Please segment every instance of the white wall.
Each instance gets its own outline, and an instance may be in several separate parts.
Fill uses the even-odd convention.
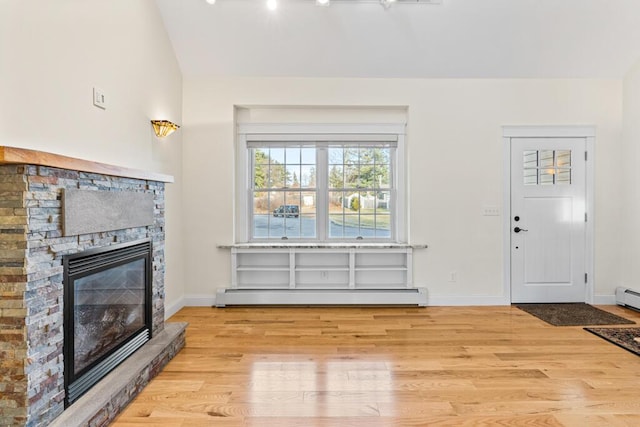
[[[637,260],[640,254],[639,221],[632,221],[640,212],[637,186],[640,128],[640,64],[630,71],[624,83],[614,80],[315,79],[223,78],[193,78],[184,82],[157,8],[152,0],[125,1],[71,0],[6,0],[0,3],[0,144],[35,149],[174,175],[177,183],[167,185],[167,306],[170,311],[180,306],[185,295],[190,302],[212,301],[216,289],[230,284],[229,252],[216,249],[214,244],[233,242],[234,166],[234,105],[287,106],[395,106],[408,108],[409,205],[411,243],[429,243],[429,249],[415,253],[415,283],[427,286],[435,301],[493,302],[502,296],[502,234],[500,217],[484,217],[479,213],[483,205],[503,205],[501,125],[587,124],[599,128],[596,143],[596,295],[612,295],[614,287],[622,282],[639,286]],[[182,129],[165,140],[156,140],[149,124],[150,118],[167,118],[184,125]],[[104,111],[91,105],[92,88],[98,86],[106,92],[108,107]],[[458,282],[447,282],[451,270],[458,272]],[[622,136],[623,92],[625,125],[624,144]]]
[[[410,243],[428,243],[429,249],[414,253],[414,283],[428,287],[432,303],[493,303],[504,301],[502,277],[502,218],[481,216],[482,205],[498,205],[503,213],[503,169],[501,125],[597,125],[596,156],[596,295],[612,295],[620,277],[618,259],[618,228],[620,217],[622,82],[617,80],[586,80],[340,79],[250,78],[190,78],[184,82],[184,165],[184,183],[185,223],[199,227],[185,227],[186,302],[210,304],[216,289],[230,284],[230,263],[228,251],[216,249],[214,245],[232,243],[234,239],[234,105],[285,106],[402,106],[408,107],[409,211]],[[458,282],[447,282],[450,271],[457,271]]]
[[[640,185],[640,169],[638,165],[640,158],[640,60],[636,65],[628,73],[624,81],[624,129],[623,148],[624,168],[623,185],[625,205],[623,219],[620,224],[624,231],[623,238],[621,242],[621,267],[623,274],[621,285],[640,291]]]
[[[167,225],[166,248],[167,265],[166,288],[167,306],[175,305],[183,296],[182,247],[181,243],[182,173],[181,134],[177,133],[162,141],[156,139],[149,122],[151,118],[168,119],[181,124],[182,94],[182,79],[180,70],[154,0],[56,0],[5,0],[0,3],[0,144],[40,150],[111,164],[175,175],[176,183],[167,185],[166,204]],[[92,105],[92,90],[94,86],[101,88],[107,95],[107,110],[98,109]]]

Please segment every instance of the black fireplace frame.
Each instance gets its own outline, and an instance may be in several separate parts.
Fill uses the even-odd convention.
[[[73,290],[74,281],[89,275],[132,262],[144,259],[145,279],[145,289],[144,326],[134,332],[119,346],[111,350],[75,375],[74,368],[74,327],[64,327],[64,343],[63,347],[64,361],[65,408],[69,406],[123,361],[152,338],[152,286],[152,243],[150,238],[140,240],[90,249],[63,257],[63,266],[64,306],[63,317],[64,325],[74,325],[74,304],[75,296]]]

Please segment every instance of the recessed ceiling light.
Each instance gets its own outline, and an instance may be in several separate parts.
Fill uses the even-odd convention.
[[[206,0],[207,3],[211,5],[215,4],[216,2],[216,0]]]
[[[267,8],[272,11],[275,11],[277,8],[278,7],[277,0],[267,0]]]
[[[322,6],[328,6],[330,4],[330,0],[316,0],[316,4]]]

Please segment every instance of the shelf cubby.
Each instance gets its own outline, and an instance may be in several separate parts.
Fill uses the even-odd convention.
[[[412,288],[411,274],[412,248],[408,246],[375,248],[354,246],[348,247],[330,246],[324,247],[301,247],[293,246],[232,248],[232,289],[286,290],[355,290],[362,289],[388,290]]]

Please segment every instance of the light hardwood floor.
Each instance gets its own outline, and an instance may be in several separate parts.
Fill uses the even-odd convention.
[[[640,426],[640,358],[577,327],[553,327],[513,307],[343,308],[185,308],[169,320],[189,322],[186,346],[126,409],[112,425],[116,427],[143,426],[341,426],[375,427],[382,426]],[[600,307],[640,323],[640,313],[614,306]]]

